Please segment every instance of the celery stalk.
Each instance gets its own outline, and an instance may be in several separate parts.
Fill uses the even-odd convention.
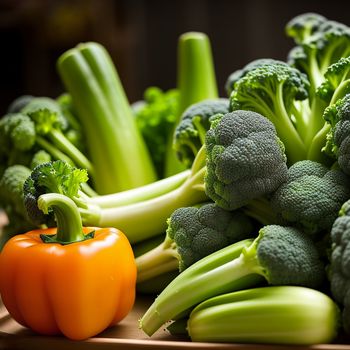
[[[178,119],[176,125],[185,109],[191,105],[202,100],[218,97],[218,92],[214,66],[210,41],[206,34],[199,32],[188,32],[181,35],[178,42],[177,75],[177,87],[180,93],[179,102]],[[173,131],[169,138],[166,151],[165,170],[165,177],[172,175],[184,169],[184,167],[177,158],[172,146],[173,138]]]
[[[107,194],[134,188],[155,181],[156,177],[155,171],[145,144],[137,127],[128,101],[114,65],[108,53],[103,46],[93,42],[80,44],[76,47],[67,51],[58,59],[57,66],[63,82],[67,90],[71,95],[87,139],[87,147],[95,170],[94,179],[94,186],[99,194]]]

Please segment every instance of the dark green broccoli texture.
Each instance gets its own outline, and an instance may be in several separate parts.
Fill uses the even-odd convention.
[[[257,113],[249,111],[236,111],[223,115],[218,114],[206,136],[205,144],[207,156],[206,194],[221,207],[228,210],[233,210],[244,206],[251,200],[268,194],[276,190],[287,178],[287,167],[283,144],[278,137],[274,126],[269,120]]]
[[[168,222],[167,235],[176,245],[180,257],[179,264],[179,270],[182,271],[200,259],[230,244],[253,236],[254,232],[254,226],[251,219],[240,211],[235,211],[229,212],[219,207],[213,203],[201,206],[200,208],[192,207],[178,208],[171,216]]]
[[[318,252],[310,237],[303,232],[293,227],[274,225],[269,225],[261,228],[256,244],[256,253],[258,261],[268,282],[274,285],[289,285],[287,284],[300,285],[315,288],[321,285],[325,277],[325,268],[319,257]]]
[[[330,261],[329,277],[331,285],[331,291],[334,298],[343,308],[343,326],[346,332],[350,334],[350,201],[348,201],[343,204],[339,217],[335,221],[331,230],[332,250]]]
[[[192,163],[199,150],[204,143],[205,135],[210,126],[210,117],[216,114],[225,114],[229,112],[229,99],[220,98],[218,99],[209,99],[201,101],[192,105],[184,111],[178,124],[175,130],[173,145],[175,152],[182,163],[189,167]]]
[[[288,180],[280,186],[272,196],[271,200],[271,204],[284,224],[296,225],[310,234],[314,234],[321,231],[330,229],[344,201],[350,198],[350,178],[340,170],[333,169],[329,169],[325,166],[316,162],[305,160],[296,163],[288,169]]]

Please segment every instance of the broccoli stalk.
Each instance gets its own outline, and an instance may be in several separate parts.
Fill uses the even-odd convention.
[[[198,305],[191,313],[187,325],[188,332],[192,341],[215,342],[254,343],[308,345],[332,342],[337,335],[339,328],[339,309],[333,300],[325,294],[309,288],[293,286],[268,286],[270,287],[255,288],[221,295],[207,300]]]
[[[106,50],[100,44],[89,42],[91,43],[80,44],[76,47],[64,53],[57,62],[59,72],[68,92],[72,97],[74,105],[88,141],[87,146],[95,171],[94,175],[95,187],[98,193],[103,194],[112,193],[136,187],[155,181],[156,177],[155,171],[146,146],[140,132],[137,128],[135,120],[116,71],[111,59]]]
[[[204,33],[196,32],[189,32],[181,35],[178,40],[177,79],[177,88],[179,92],[179,105],[175,125],[177,125],[183,112],[186,108],[195,103],[205,99],[213,99],[218,98],[218,91],[211,49],[210,40]],[[184,169],[184,165],[179,161],[173,148],[173,139],[175,128],[170,132],[166,147],[164,176],[167,177]]]
[[[236,254],[237,243],[224,248],[202,259],[178,275],[162,292],[154,301],[140,320],[140,328],[150,336],[165,323],[177,317],[182,313],[208,298],[234,291],[254,287],[264,281],[272,285],[296,285],[314,288],[319,287],[325,278],[324,266],[319,257],[317,250],[308,236],[294,228],[274,225],[261,228],[258,237],[249,245],[245,247],[239,257],[232,258],[230,254]]]
[[[170,271],[179,271],[181,272],[202,258],[228,245],[252,236],[254,227],[251,219],[239,211],[229,212],[212,203],[207,203],[197,207],[185,207],[176,209],[168,220],[168,225],[165,238],[159,245],[136,258],[136,263],[138,272],[137,277],[138,283],[148,280]]]

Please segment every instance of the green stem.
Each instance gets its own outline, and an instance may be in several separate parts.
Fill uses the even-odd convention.
[[[271,206],[269,202],[266,198],[259,198],[251,201],[246,205],[243,209],[246,214],[259,222],[264,225],[267,225],[276,223],[277,221],[276,215]]]
[[[204,258],[188,268],[172,281],[155,300],[140,320],[140,328],[147,334],[151,336],[157,330],[165,323],[175,318],[186,310],[211,297],[232,291],[249,288],[259,284],[262,280],[261,276],[257,275],[255,271],[256,263],[255,259],[248,259],[240,253],[252,244],[252,240],[246,240],[234,244]]]
[[[308,150],[307,159],[320,162],[324,164],[329,165],[330,159],[321,151],[326,144],[327,136],[331,129],[331,125],[329,123],[325,122],[322,128],[313,138]],[[333,94],[332,98],[329,104],[330,106],[336,103],[339,99],[343,98],[346,94],[350,93],[350,78],[349,80],[343,81],[337,88]]]
[[[49,207],[53,209],[57,225],[57,232],[52,238],[45,235],[41,235],[44,242],[56,242],[62,244],[67,244],[82,241],[86,239],[84,233],[78,208],[72,200],[67,196],[55,193],[50,193],[39,196],[38,201],[38,208],[48,215]]]
[[[274,123],[278,135],[283,143],[284,143],[289,164],[293,164],[298,161],[305,159],[306,153],[306,149],[304,144],[300,136],[294,126],[285,108],[283,97],[283,86],[284,85],[280,84],[276,92],[276,110],[274,114],[270,120]]]
[[[39,146],[46,151],[51,154],[54,159],[56,159],[64,161],[73,166],[74,166],[74,164],[72,160],[65,154],[52,145],[47,141],[43,138],[39,136],[37,136],[36,141]]]
[[[70,157],[73,162],[77,167],[86,169],[91,177],[94,178],[94,169],[92,164],[83,153],[82,153],[69,141],[66,138],[60,131],[52,129],[49,136],[54,143],[59,148],[67,155]]]
[[[326,107],[327,107],[327,103],[321,99],[316,95],[313,99],[312,101],[309,121],[308,125],[306,129],[307,133],[306,132],[305,144],[307,148],[308,149],[314,137],[322,128],[324,124],[323,114]]]
[[[180,35],[177,49],[178,50],[177,67],[177,87],[180,93],[179,102],[178,118],[175,124],[177,124],[182,114],[186,108],[195,103],[206,99],[218,97],[218,91],[210,41],[206,34],[198,32],[190,32]],[[179,171],[179,169],[183,170],[183,166],[177,159],[172,146],[173,132],[171,132],[167,145],[165,167],[165,176],[171,175]]]
[[[101,208],[97,206],[93,206],[86,209],[79,209],[82,216],[83,223],[88,226],[115,227],[123,231],[126,235],[131,243],[136,243],[164,232],[167,226],[167,220],[176,208],[187,206],[191,206],[209,200],[204,191],[198,190],[194,187],[204,182],[205,167],[193,176],[188,178],[181,186],[163,195],[140,202],[113,208]]]
[[[90,204],[99,206],[101,208],[112,208],[134,203],[150,199],[156,197],[173,190],[182,185],[190,175],[190,170],[184,170],[184,171],[169,177],[157,181],[150,184],[138,187],[137,188],[124,191],[113,194],[98,196],[88,199],[88,203]]]
[[[58,69],[67,90],[72,97],[77,114],[88,141],[87,145],[91,161],[94,165],[94,186],[99,194],[113,193],[144,185],[155,181],[156,175],[152,162],[144,141],[138,129],[128,101],[114,65],[107,51],[99,44],[91,42],[82,44],[64,53],[58,60]]]
[[[179,267],[179,261],[178,259],[179,255],[177,252],[175,243],[171,239],[166,236],[165,240],[159,245],[144,254],[140,256],[135,259],[137,268],[137,283],[143,282],[158,276],[164,273],[174,271],[178,271]]]

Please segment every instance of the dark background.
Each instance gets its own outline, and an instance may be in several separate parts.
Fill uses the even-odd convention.
[[[46,0],[0,0],[0,116],[5,113],[8,104],[16,97],[23,94],[42,95],[54,97],[64,91],[56,71],[55,63],[60,54],[80,42],[91,40],[100,42],[108,49],[115,63],[127,94],[131,102],[138,100],[147,86],[156,85],[164,89],[176,87],[176,49],[178,36],[187,31],[201,31],[207,33],[211,41],[218,83],[221,95],[224,95],[224,85],[228,74],[256,58],[268,57],[284,60],[293,43],[284,33],[284,26],[293,16],[306,12],[317,12],[329,18],[350,25],[350,1],[264,0],[175,0]]]

